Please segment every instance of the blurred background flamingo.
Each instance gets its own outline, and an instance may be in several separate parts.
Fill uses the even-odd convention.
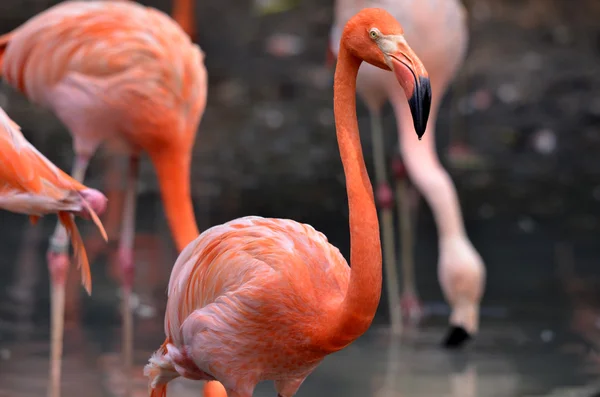
[[[190,171],[191,153],[200,119],[206,103],[207,81],[202,52],[172,19],[161,12],[130,2],[68,2],[55,6],[33,18],[16,30],[1,37],[2,73],[5,80],[26,95],[31,101],[54,111],[73,135],[73,144],[76,155],[72,173],[76,180],[83,181],[89,161],[99,146],[106,141],[111,151],[129,156],[128,176],[119,249],[123,298],[123,345],[125,370],[130,372],[133,330],[130,300],[134,276],[133,248],[136,208],[136,188],[140,152],[148,153],[157,173],[168,220],[178,249],[182,248],[198,235],[190,193]],[[68,242],[64,226],[58,224],[50,243],[48,258],[49,268],[64,268],[68,262]],[[40,34],[45,37],[44,46],[37,45]],[[58,385],[52,385],[52,393],[58,393]]]
[[[435,149],[435,125],[440,104],[448,85],[463,61],[468,37],[464,8],[458,0],[430,1],[396,0],[337,0],[334,9],[334,22],[331,30],[330,49],[337,56],[342,25],[363,7],[382,7],[394,15],[405,27],[405,35],[430,72],[433,95],[430,124],[422,142],[416,138],[408,107],[403,101],[403,93],[393,83],[394,75],[366,64],[361,66],[356,89],[366,104],[370,115],[373,153],[377,186],[376,191],[381,213],[383,242],[389,305],[393,332],[400,331],[400,311],[402,306],[408,318],[419,316],[420,312],[414,278],[410,216],[409,196],[403,180],[404,165],[396,163],[394,169],[399,184],[397,192],[399,215],[404,218],[400,227],[403,256],[403,276],[404,286],[400,302],[397,278],[392,213],[393,199],[385,164],[386,156],[382,131],[381,110],[387,99],[391,102],[396,117],[400,149],[408,176],[425,198],[432,209],[438,229],[439,251],[438,271],[440,284],[447,300],[453,309],[450,318],[451,328],[444,341],[445,346],[459,346],[478,331],[479,307],[484,287],[485,270],[482,259],[471,243],[464,229],[460,206],[452,180],[439,162]]]
[[[97,215],[102,213],[106,207],[106,197],[98,191],[86,187],[63,172],[33,147],[22,134],[18,125],[12,121],[0,107],[0,157],[2,161],[0,168],[0,208],[29,215],[32,222],[36,223],[40,216],[56,212],[60,223],[64,228],[73,245],[75,259],[81,272],[81,280],[87,292],[91,294],[91,276],[89,264],[83,241],[71,214],[75,214],[92,219],[106,241],[106,233]],[[68,270],[66,266],[49,267],[52,287],[52,316],[51,331],[52,343],[50,376],[53,396],[58,395],[58,387],[62,349],[63,315],[65,296],[65,286]]]

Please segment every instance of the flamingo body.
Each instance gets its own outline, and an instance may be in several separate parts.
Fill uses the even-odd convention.
[[[348,285],[350,269],[338,249],[329,243],[325,236],[308,225],[285,219],[267,219],[259,217],[243,217],[206,230],[182,252],[173,269],[169,285],[169,298],[165,320],[165,331],[170,342],[166,350],[176,363],[183,362],[178,369],[206,380],[217,378],[229,389],[246,389],[263,380],[276,380],[279,393],[285,394],[285,390],[298,387],[304,379],[325,357],[318,345],[320,327],[344,298]],[[193,352],[194,360],[182,361],[182,352],[175,346],[188,346]]]
[[[123,291],[124,366],[126,371],[130,369],[132,360],[133,326],[130,301],[134,280],[133,244],[135,231],[136,191],[140,152],[145,151],[156,169],[167,220],[179,251],[198,236],[190,190],[190,170],[192,151],[199,123],[206,104],[207,88],[207,74],[203,62],[204,54],[190,39],[176,22],[160,11],[129,1],[66,1],[48,9],[32,18],[14,31],[0,37],[0,64],[4,79],[34,102],[53,111],[71,132],[76,156],[72,173],[75,180],[83,181],[90,159],[102,143],[107,143],[112,150],[126,155],[130,158],[122,227],[119,245],[119,261]],[[64,228],[58,224],[49,247],[48,260],[50,268],[63,268],[68,261],[68,242]],[[59,371],[54,370],[51,397],[58,397],[60,391],[57,384]]]
[[[203,65],[203,54],[173,21],[160,11],[127,2],[86,2],[68,1],[42,12],[11,33],[11,39],[3,58],[3,77],[10,84],[21,90],[30,100],[54,111],[74,135],[76,149],[93,153],[100,143],[107,140],[132,151],[145,150],[153,154],[163,148],[185,143],[194,139],[198,123],[206,101],[206,71]],[[42,43],[38,37],[45,37]]]

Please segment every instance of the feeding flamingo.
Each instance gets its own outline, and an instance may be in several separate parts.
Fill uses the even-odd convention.
[[[165,397],[168,382],[180,376],[196,380],[218,380],[230,397],[251,397],[257,382],[273,379],[279,397],[292,397],[304,380],[326,356],[349,345],[369,328],[375,314],[381,294],[381,250],[378,221],[372,189],[363,158],[356,116],[356,77],[361,63],[365,61],[385,70],[393,70],[409,101],[417,134],[421,137],[426,127],[431,98],[427,72],[404,38],[401,25],[385,9],[363,9],[347,23],[342,36],[334,82],[334,111],[339,149],[345,173],[349,207],[349,221],[351,240],[351,269],[337,248],[329,244],[325,236],[308,225],[285,219],[269,219],[253,216],[240,218],[207,230],[185,248],[175,263],[169,283],[165,327],[166,339],[160,349],[154,353],[145,369],[153,397]],[[223,388],[209,381],[205,386],[212,395],[223,395]]]
[[[119,258],[122,273],[124,338],[123,348],[125,370],[130,372],[132,356],[132,316],[129,302],[134,278],[133,244],[135,231],[136,185],[140,152],[145,150],[155,168],[169,225],[179,252],[198,235],[190,191],[190,167],[193,144],[206,101],[207,91],[207,74],[203,62],[204,54],[172,19],[160,11],[131,2],[71,1],[58,4],[32,18],[16,30],[0,37],[0,62],[3,76],[8,83],[24,93],[32,102],[51,109],[72,133],[75,158],[72,174],[76,180],[83,181],[89,161],[99,146],[105,141],[113,152],[126,154],[130,158],[122,227],[119,245]],[[63,269],[68,262],[68,242],[64,227],[58,224],[50,243],[48,259],[50,269]],[[51,396],[59,396],[58,374],[52,381]]]
[[[28,215],[34,224],[43,215],[54,213],[58,214],[59,222],[65,229],[73,245],[75,259],[81,272],[81,280],[87,292],[91,295],[91,275],[88,260],[83,241],[71,214],[93,220],[106,241],[107,236],[97,214],[101,214],[106,207],[106,197],[97,190],[88,188],[62,171],[37,150],[22,134],[19,126],[0,108],[0,208],[11,211]],[[62,349],[62,312],[64,308],[67,268],[50,267],[52,302],[52,321],[51,325],[52,343],[52,361],[61,359],[58,355]],[[50,376],[56,376],[56,367],[52,367]]]
[[[387,181],[381,122],[381,110],[386,100],[390,101],[395,113],[402,157],[409,177],[431,206],[438,229],[439,250],[438,275],[443,292],[452,309],[450,320],[450,329],[444,341],[447,347],[460,346],[479,330],[479,306],[485,284],[485,268],[482,260],[466,234],[455,188],[450,177],[439,162],[435,149],[435,129],[438,110],[446,89],[463,61],[468,39],[465,10],[458,0],[429,1],[397,0],[336,0],[335,15],[330,40],[330,50],[337,55],[344,23],[360,9],[376,5],[387,10],[399,20],[406,29],[406,37],[430,72],[433,100],[428,132],[422,142],[418,142],[414,135],[408,107],[404,101],[403,93],[393,83],[393,74],[366,64],[362,65],[358,77],[357,90],[367,105],[371,120],[378,199],[382,208],[383,228],[388,290],[393,324],[399,324],[398,306],[398,287],[396,277],[393,229],[391,207],[392,203],[391,192]],[[405,255],[403,301],[399,304],[411,311],[418,310],[411,255]],[[406,224],[401,227],[403,251],[411,250],[410,228]],[[399,207],[406,206],[407,196],[401,192],[397,197],[401,203]],[[398,211],[405,216],[408,211]]]

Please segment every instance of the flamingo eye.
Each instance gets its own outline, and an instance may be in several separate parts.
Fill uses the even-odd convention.
[[[377,39],[379,36],[379,31],[376,29],[374,28],[370,30],[369,33],[371,39]]]

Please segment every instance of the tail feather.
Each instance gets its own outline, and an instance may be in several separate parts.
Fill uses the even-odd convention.
[[[9,43],[13,35],[13,33],[11,32],[0,36],[0,76],[2,75],[2,71],[4,54]]]
[[[167,338],[163,344],[151,357],[148,364],[144,367],[144,375],[149,378],[149,389],[150,397],[167,397],[167,383],[180,376],[168,358],[164,358],[167,353],[167,345],[172,342]]]
[[[58,215],[60,223],[64,226],[71,239],[71,243],[73,246],[75,259],[81,272],[82,283],[88,295],[91,295],[91,273],[87,255],[82,238],[74,221],[73,217],[70,213],[60,211]]]

